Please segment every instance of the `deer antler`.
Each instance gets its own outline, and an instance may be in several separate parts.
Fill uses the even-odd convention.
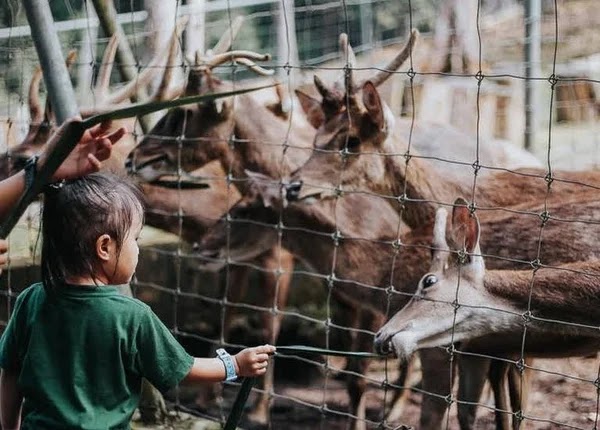
[[[166,68],[156,93],[149,100],[164,100],[175,97],[181,94],[181,88],[167,92],[169,83],[172,79],[172,73],[177,51],[177,43],[180,35],[187,23],[188,17],[181,17],[177,23],[173,35],[165,47],[152,59],[144,70],[138,75],[136,79],[128,83],[113,93],[109,95],[108,91],[110,74],[117,50],[118,42],[116,34],[112,37],[107,46],[102,61],[102,67],[99,73],[98,82],[96,86],[100,94],[101,100],[101,107],[83,108],[80,110],[82,115],[85,116],[100,112],[107,108],[125,101],[129,99],[135,92],[137,87],[147,85],[152,79],[160,68],[160,64],[166,54],[168,59]]]
[[[265,76],[270,76],[274,74],[274,70],[269,70],[264,68],[245,58],[236,58],[236,62],[237,62],[245,66],[250,70],[260,75]],[[266,54],[269,58],[270,60],[270,55]]]
[[[119,42],[118,33],[115,32],[109,41],[105,49],[98,75],[95,89],[101,101],[102,100],[107,97],[110,83],[110,78]]]
[[[224,53],[230,49],[233,41],[237,35],[244,21],[244,17],[238,15],[233,21],[229,29],[224,33],[220,39],[215,45],[211,51],[212,55],[218,55]]]
[[[244,59],[252,61],[267,61],[271,58],[270,54],[261,54],[251,51],[235,50],[215,55],[205,62],[205,66],[211,69],[229,61],[238,61]]]
[[[352,69],[357,65],[356,57],[352,48],[349,42],[348,37],[346,33],[341,33],[339,37],[339,43],[341,52],[342,50],[342,55],[345,60],[347,64],[347,68],[344,69],[344,84],[345,90],[347,94],[353,94],[357,91],[353,81],[353,74]]]
[[[30,115],[30,120],[32,124],[41,123],[43,119],[43,113],[39,97],[39,93],[40,83],[42,79],[42,70],[40,66],[38,66],[35,71],[33,75],[30,83],[28,96],[28,100]]]
[[[173,74],[178,51],[178,43],[180,35],[188,21],[188,17],[184,17],[179,19],[170,40],[166,68],[159,85],[155,93],[151,98],[151,100],[161,101],[164,100],[169,100],[177,97],[181,95],[183,91],[182,87],[169,91],[169,87],[173,78]]]
[[[385,82],[406,60],[412,54],[412,49],[419,34],[418,30],[412,29],[410,37],[402,51],[382,70],[378,72],[372,77],[361,81],[360,84],[356,85],[356,88],[361,88],[367,81],[371,81],[376,87]]]

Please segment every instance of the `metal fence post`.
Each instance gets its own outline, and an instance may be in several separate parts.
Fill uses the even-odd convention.
[[[59,39],[54,27],[54,23],[48,0],[23,0],[24,5],[32,36],[39,59],[42,67],[44,80],[48,91],[48,95],[56,116],[57,123],[61,123],[68,118],[79,114],[74,91],[64,59],[61,51]]]
[[[525,106],[525,128],[524,145],[526,149],[532,150],[536,140],[537,116],[537,108],[538,98],[537,83],[534,79],[540,77],[541,52],[541,0],[526,0],[525,5],[525,96],[524,104]]]

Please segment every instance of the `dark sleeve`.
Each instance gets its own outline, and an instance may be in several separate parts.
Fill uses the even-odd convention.
[[[24,315],[22,315],[26,308],[23,304],[33,288],[28,288],[20,294],[16,301],[8,324],[0,340],[0,368],[7,370],[14,371],[20,370],[21,362],[19,347],[19,338],[26,336],[23,332],[24,328]]]
[[[147,311],[143,313],[136,337],[135,342],[136,349],[135,362],[138,372],[160,391],[163,392],[177,385],[189,373],[195,359],[187,353],[167,328],[148,307]]]

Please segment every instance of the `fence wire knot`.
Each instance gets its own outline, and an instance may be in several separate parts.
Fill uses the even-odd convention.
[[[530,310],[526,310],[522,315],[522,318],[525,324],[527,324],[531,322],[532,318],[532,314]]]
[[[525,359],[521,358],[520,359],[516,361],[515,365],[519,373],[523,373],[524,369],[525,369],[525,365],[524,360]]]
[[[558,82],[558,80],[555,74],[553,74],[549,76],[548,81],[550,83],[551,87],[552,91],[553,90],[555,86]]]
[[[458,251],[457,254],[458,261],[460,265],[463,265],[467,263],[467,259],[468,255],[465,251],[466,250],[462,249]]]
[[[474,76],[477,81],[478,81],[478,85],[480,85],[485,76],[484,75],[480,69]]]
[[[530,266],[531,266],[534,272],[534,273],[538,271],[541,266],[541,262],[539,259],[535,259],[530,262]]]
[[[548,211],[544,211],[540,213],[539,216],[542,221],[542,226],[545,226],[548,221],[549,221],[550,217],[550,215]]]
[[[342,233],[338,230],[336,230],[331,236],[335,246],[339,246],[340,241],[344,238],[343,237]]]
[[[524,418],[522,410],[518,410],[513,413],[514,418],[519,422],[523,421]]]
[[[416,73],[412,67],[410,67],[406,73],[408,77],[412,80],[416,75]]]

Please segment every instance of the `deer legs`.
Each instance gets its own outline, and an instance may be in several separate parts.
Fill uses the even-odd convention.
[[[393,385],[401,388],[395,388],[394,393],[390,402],[390,407],[385,417],[386,422],[395,422],[401,419],[406,402],[410,394],[410,384],[412,384],[411,376],[416,372],[415,366],[416,356],[414,356],[407,361],[400,362],[399,367],[399,376],[393,383]]]
[[[261,305],[271,307],[274,311],[285,308],[287,301],[294,263],[292,254],[280,247],[276,247],[261,256],[260,263],[265,270],[263,278],[263,295],[264,301]],[[262,392],[257,400],[249,417],[255,423],[268,424],[269,401],[274,381],[274,365],[271,363],[262,381]],[[275,343],[280,331],[282,315],[275,312],[266,313],[265,311],[263,320],[264,338],[266,342]]]
[[[518,430],[524,428],[520,421],[517,417],[513,415],[511,424],[510,416],[511,412],[523,411],[527,403],[530,374],[526,368],[522,373],[514,366],[506,362],[495,362],[490,369],[490,380],[494,393],[495,402],[496,426],[497,430]],[[524,360],[528,364],[532,363],[529,357]],[[505,382],[508,381],[508,390]]]
[[[422,376],[422,385],[423,393],[421,406],[420,427],[421,430],[437,430],[441,428],[449,404],[447,400],[452,391],[455,373],[446,351],[442,349],[424,349],[419,352],[421,362]]]
[[[364,376],[369,364],[369,360],[353,358],[349,358],[347,362],[346,369],[349,373],[347,375],[347,387],[350,400],[350,412],[354,417],[353,430],[362,430],[366,429],[366,413],[365,394],[367,382]],[[372,346],[372,336],[366,334],[361,331],[353,333],[352,350],[354,351],[369,350]],[[372,313],[365,310],[359,310],[359,316],[358,320],[361,322],[360,327],[369,327],[370,325],[367,320],[373,321],[373,317]]]
[[[459,376],[458,401],[458,421],[462,430],[468,430],[474,428],[478,403],[486,381],[490,373],[491,363],[490,359],[465,355],[461,355],[458,360]],[[494,388],[505,381],[505,377],[501,377],[498,381],[489,380]],[[494,390],[495,395],[497,390]]]

